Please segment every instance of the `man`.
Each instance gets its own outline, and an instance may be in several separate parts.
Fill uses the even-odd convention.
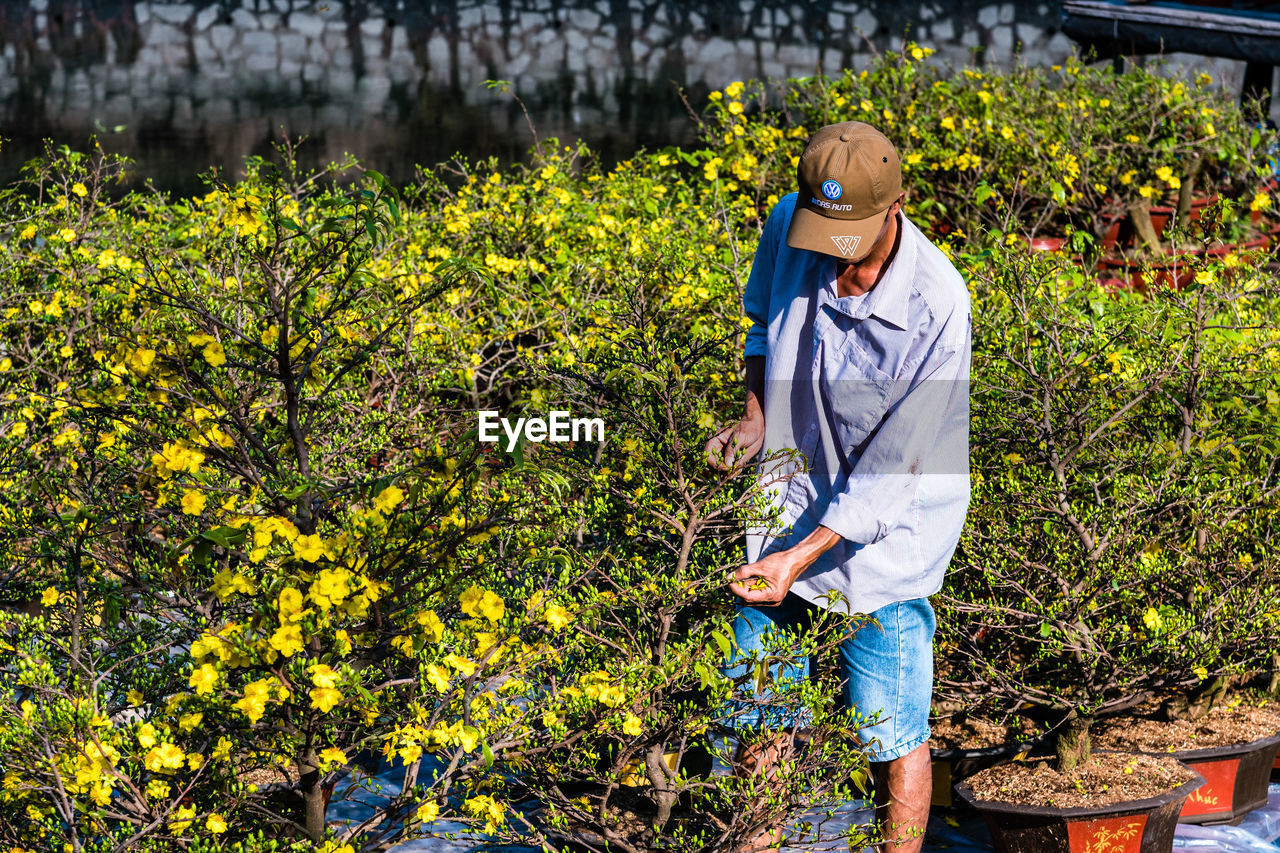
[[[932,639],[936,622],[927,596],[939,591],[968,507],[968,379],[970,360],[970,310],[966,284],[948,260],[903,213],[899,156],[890,141],[868,124],[848,122],[822,128],[811,137],[797,167],[799,191],[780,200],[764,227],[744,297],[745,312],[752,322],[746,343],[746,409],[744,419],[713,437],[706,446],[711,463],[727,470],[765,454],[761,472],[780,518],[769,529],[748,531],[747,564],[738,569],[731,590],[742,600],[734,630],[742,654],[761,649],[764,635],[798,633],[816,607],[869,614],[879,623],[854,631],[839,646],[845,701],[864,716],[879,715],[877,724],[860,732],[870,743],[877,816],[887,840],[883,851],[919,851],[931,795],[928,717],[932,691]],[[782,736],[738,755],[741,772],[767,772]],[[744,727],[777,726],[776,715],[756,715],[735,723]],[[804,669],[774,674],[779,681],[804,676]],[[755,850],[777,842],[777,833],[757,840]]]

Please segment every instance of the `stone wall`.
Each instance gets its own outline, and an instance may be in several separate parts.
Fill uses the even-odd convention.
[[[415,163],[433,163],[460,149],[469,156],[521,157],[533,137],[516,102],[483,86],[486,79],[508,79],[531,113],[540,136],[584,137],[607,158],[621,157],[636,147],[690,142],[693,128],[675,91],[681,84],[694,100],[734,79],[801,76],[862,66],[875,51],[899,43],[904,34],[938,49],[937,62],[1005,65],[1019,49],[1031,63],[1060,62],[1073,46],[1059,31],[1056,2],[1025,3],[822,0],[807,3],[770,0],[509,0],[505,2],[273,0],[176,3],[127,0],[0,0],[0,136],[12,140],[0,152],[0,178],[8,178],[45,137],[80,146],[96,128],[107,147],[139,158],[139,171],[164,184],[212,164],[234,169],[248,153],[266,153],[280,134],[308,135],[311,162],[325,162],[349,150],[403,180]]]

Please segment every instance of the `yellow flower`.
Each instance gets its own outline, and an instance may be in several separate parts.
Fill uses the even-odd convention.
[[[219,814],[215,812],[210,814],[207,818],[205,823],[205,827],[208,832],[216,834],[225,832],[228,828],[225,819]]]
[[[641,735],[641,719],[632,713],[628,713],[622,727],[623,733],[633,737]]]
[[[1147,198],[1151,198],[1154,194],[1154,189],[1148,185],[1144,185],[1139,188],[1139,193],[1142,197]]]
[[[215,340],[207,344],[203,349],[202,353],[204,358],[211,366],[216,367],[220,366],[226,362],[225,351],[221,343]]]
[[[53,587],[48,587],[41,593],[41,605],[45,607],[50,607],[56,604],[59,599],[59,593],[57,589]]]
[[[416,819],[424,823],[435,821],[438,817],[440,810],[438,804],[434,801],[428,801],[421,804],[417,809],[415,813]]]
[[[309,694],[311,699],[311,707],[318,709],[323,713],[327,713],[337,704],[343,699],[342,695],[338,690],[328,687],[318,687],[311,690]]]
[[[433,610],[427,610],[416,615],[416,621],[424,630],[424,632],[429,640],[434,643],[438,643],[442,639],[444,632],[444,627],[442,622]]]
[[[1262,192],[1257,192],[1251,201],[1249,206],[1251,211],[1259,211],[1267,209],[1271,206],[1271,199],[1268,193]]]
[[[86,186],[80,182],[75,182],[70,190],[79,197],[85,197],[88,193]]]
[[[345,569],[326,569],[319,572],[310,587],[309,593],[312,600],[324,610],[328,611],[332,606],[339,604],[350,594],[349,582],[352,576],[351,572]]]
[[[558,604],[552,604],[547,607],[545,616],[548,624],[554,630],[558,631],[571,624],[572,618],[568,610],[564,607]]]
[[[173,819],[169,821],[168,826],[170,830],[176,834],[180,834],[189,827],[194,820],[196,812],[194,806],[184,806],[176,809]]]
[[[210,664],[206,663],[193,671],[189,679],[189,686],[195,689],[197,695],[204,695],[212,692],[219,679],[217,669]]]
[[[286,624],[279,627],[272,635],[268,644],[286,658],[301,651],[304,646],[300,627],[295,624]]]
[[[307,562],[316,562],[324,555],[324,545],[322,537],[318,535],[299,535],[293,544],[294,554],[300,559]]]
[[[27,225],[20,233],[20,239],[29,240],[33,238],[36,234],[37,229],[36,229],[35,225]]]
[[[204,511],[207,501],[206,495],[202,491],[192,490],[185,493],[181,500],[181,507],[184,514],[193,515],[198,515]]]
[[[186,755],[181,749],[170,743],[166,742],[151,748],[144,758],[144,765],[150,772],[166,773],[181,769],[185,763]]]
[[[426,669],[426,679],[438,692],[443,693],[448,692],[450,681],[448,670],[444,667],[438,664],[429,664]]]
[[[259,679],[245,686],[244,696],[232,706],[241,711],[252,723],[256,723],[264,714],[271,684],[270,679]]]
[[[952,132],[955,128],[955,123],[953,117],[947,116],[942,119],[940,123],[943,128]]]
[[[150,723],[145,723],[138,728],[137,737],[139,744],[144,748],[149,748],[155,745],[157,741],[154,726]]]
[[[76,238],[77,234],[75,230],[65,226],[64,228],[60,229],[57,236],[64,242],[69,243],[73,242]]]
[[[314,664],[307,669],[311,675],[311,679],[313,684],[319,687],[326,688],[331,688],[335,687],[339,677],[339,673],[326,664]]]
[[[277,601],[277,608],[282,617],[291,617],[298,613],[302,610],[303,602],[303,595],[299,590],[293,587],[285,587],[279,594]]]
[[[463,612],[467,615],[475,617],[482,616],[490,621],[496,622],[501,619],[505,611],[505,604],[502,598],[492,591],[485,590],[477,586],[473,586],[460,595],[460,601]]]
[[[148,783],[146,787],[146,795],[153,799],[165,799],[171,794],[171,788],[169,784],[157,779]]]
[[[476,664],[468,659],[452,653],[445,657],[445,662],[465,677],[472,675],[476,670]]]
[[[130,689],[126,694],[126,699],[131,705],[136,707],[141,705],[144,701],[145,697],[140,691]]]
[[[328,747],[320,752],[318,755],[319,760],[326,766],[346,764],[346,757],[344,751],[337,747]]]
[[[222,601],[226,601],[231,595],[238,593],[251,594],[255,592],[255,586],[251,579],[237,573],[228,567],[222,570],[215,575],[211,589]]]
[[[377,495],[374,500],[374,504],[377,510],[384,514],[390,513],[404,498],[404,494],[402,490],[395,486],[388,486]]]

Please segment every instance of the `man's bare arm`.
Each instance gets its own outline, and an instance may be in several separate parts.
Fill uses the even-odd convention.
[[[780,604],[798,577],[824,553],[841,540],[840,535],[826,527],[818,526],[815,530],[790,549],[771,554],[754,563],[738,567],[730,590],[745,603],[768,606]]]

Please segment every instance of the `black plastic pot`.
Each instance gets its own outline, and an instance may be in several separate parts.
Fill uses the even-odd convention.
[[[952,789],[956,783],[983,770],[1009,759],[1021,752],[1028,751],[1034,745],[1030,742],[1020,743],[1016,742],[980,749],[931,749],[932,782],[933,786],[931,805],[942,807],[956,805]]]
[[[1179,814],[1187,797],[1205,782],[1198,776],[1177,788],[1153,798],[1118,803],[1108,806],[1059,809],[977,799],[966,783],[956,784],[956,793],[981,813],[986,822],[998,853],[1089,853],[1101,849],[1113,853],[1166,853],[1171,850]]]
[[[1206,785],[1188,798],[1178,822],[1207,825],[1238,824],[1251,811],[1267,803],[1270,774],[1280,748],[1280,734],[1243,744],[1159,754],[1178,759],[1206,778]]]

